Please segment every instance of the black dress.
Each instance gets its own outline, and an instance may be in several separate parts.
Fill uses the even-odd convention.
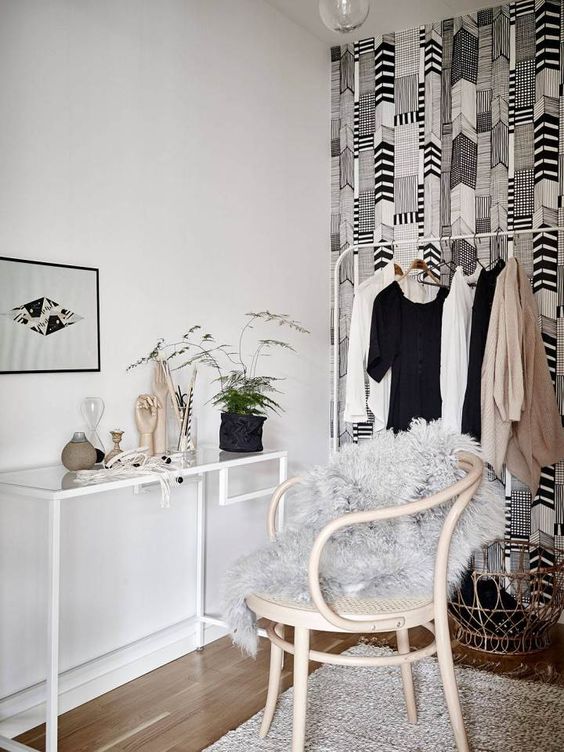
[[[491,270],[482,270],[477,281],[472,311],[471,333],[470,338],[467,385],[463,407],[462,420],[462,432],[470,434],[479,441],[481,437],[481,372],[487,337],[488,329],[495,290],[498,277],[505,266],[505,262],[500,258]]]
[[[396,431],[407,430],[412,419],[418,417],[433,420],[441,417],[440,365],[442,310],[448,290],[441,288],[433,301],[426,303],[414,302],[405,297],[398,283],[394,281],[375,298],[373,309],[367,370],[370,376],[379,383],[390,367],[392,371],[390,403],[387,427]]]

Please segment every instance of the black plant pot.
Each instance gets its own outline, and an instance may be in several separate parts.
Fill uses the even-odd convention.
[[[219,444],[221,450],[233,452],[258,452],[263,450],[262,439],[263,424],[267,417],[257,415],[229,413],[222,413],[219,436]]]

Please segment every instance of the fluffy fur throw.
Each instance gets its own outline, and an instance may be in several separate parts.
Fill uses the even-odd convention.
[[[251,655],[257,652],[255,616],[246,606],[245,597],[254,592],[271,594],[304,602],[310,599],[308,583],[308,561],[314,538],[328,522],[350,512],[375,509],[420,499],[450,486],[465,473],[457,468],[456,451],[463,450],[479,453],[479,446],[468,436],[450,432],[438,421],[429,423],[416,419],[408,432],[382,431],[375,438],[357,445],[348,444],[332,457],[327,466],[317,467],[307,474],[292,507],[295,511],[291,520],[275,541],[238,560],[226,576],[224,586],[225,616],[235,643]],[[367,525],[357,525],[341,530],[330,539],[324,550],[320,569],[323,593],[329,599],[351,593],[380,597],[431,594],[433,585],[433,572],[436,548],[443,522],[450,508],[449,503],[419,515]],[[474,549],[504,534],[504,497],[500,483],[484,481],[459,521],[453,536],[449,564],[449,584],[451,588],[458,584]]]

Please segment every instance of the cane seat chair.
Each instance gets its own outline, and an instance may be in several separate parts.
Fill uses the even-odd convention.
[[[309,661],[349,666],[371,666],[400,665],[408,720],[417,723],[417,713],[411,663],[436,653],[439,664],[445,696],[458,752],[469,752],[454,670],[447,613],[447,569],[450,544],[457,522],[482,481],[483,461],[474,454],[461,451],[458,455],[459,466],[465,471],[465,476],[449,487],[427,498],[381,509],[349,513],[328,523],[316,537],[309,560],[309,582],[311,603],[298,603],[262,593],[252,593],[245,601],[258,618],[267,619],[266,634],[271,644],[270,669],[267,699],[260,734],[266,737],[273,719],[279,694],[284,652],[294,654],[293,678],[294,682],[292,752],[303,752],[305,743],[308,665]],[[341,597],[330,603],[324,601],[319,582],[320,557],[325,544],[336,531],[346,527],[418,514],[451,501],[452,505],[445,518],[438,543],[435,561],[433,593],[427,597],[414,596],[383,599],[359,597]],[[396,631],[398,651],[390,656],[350,656],[321,652],[310,648],[311,631],[341,632],[361,634]],[[302,480],[297,477],[285,481],[274,492],[268,514],[267,528],[271,541],[276,535],[277,510],[284,493]],[[409,628],[423,626],[431,634],[431,641],[425,647],[410,651]],[[285,639],[285,626],[294,627],[294,643]]]

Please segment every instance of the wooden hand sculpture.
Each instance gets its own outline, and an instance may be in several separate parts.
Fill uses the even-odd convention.
[[[157,425],[159,408],[157,398],[153,395],[143,394],[138,396],[136,403],[135,417],[136,425],[140,435],[140,447],[146,447],[149,455],[154,454],[153,443],[153,435]]]
[[[158,400],[158,408],[157,423],[153,438],[155,455],[161,455],[166,452],[167,436],[166,426],[167,416],[167,399],[169,394],[166,379],[163,368],[160,361],[156,361],[153,380],[153,387],[154,393]]]

